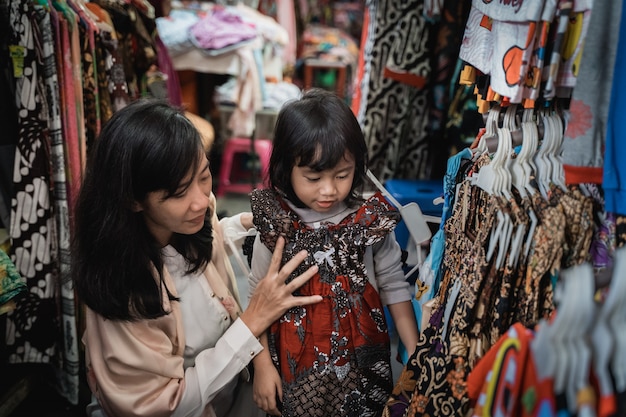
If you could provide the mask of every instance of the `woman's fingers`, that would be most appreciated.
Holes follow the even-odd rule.
[[[284,247],[284,238],[280,236],[277,240],[275,248],[273,252],[268,273],[269,274],[277,273],[280,269],[281,259],[282,261],[282,255]]]
[[[294,296],[293,293],[314,275],[319,268],[313,265],[286,285],[286,280],[308,255],[304,250],[298,253],[281,268],[282,255],[285,243],[283,238],[279,236],[271,260],[269,269],[264,279],[259,282],[249,301],[248,307],[240,317],[252,332],[257,336],[263,332],[271,323],[277,319],[289,309],[296,306],[313,304],[321,301],[322,297],[318,295],[304,296]]]

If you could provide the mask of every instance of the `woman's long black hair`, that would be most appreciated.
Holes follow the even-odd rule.
[[[163,288],[171,299],[175,299],[163,283],[163,264],[161,258],[161,248],[146,226],[142,213],[133,210],[137,202],[143,202],[150,192],[165,191],[167,199],[175,194],[184,178],[191,172],[195,173],[203,149],[199,133],[181,111],[162,101],[139,100],[116,112],[103,128],[91,149],[84,178],[76,205],[72,252],[72,280],[79,299],[94,311],[108,319],[127,320],[159,317],[169,313],[162,307]],[[194,235],[175,234],[171,243],[188,261],[190,272],[204,267],[211,258],[212,236],[209,212],[203,228]]]
[[[291,173],[294,166],[306,166],[318,172],[335,167],[348,151],[355,159],[355,172],[350,194],[346,200],[348,206],[361,200],[362,187],[365,181],[367,169],[367,148],[362,130],[350,107],[336,94],[320,89],[310,89],[298,100],[288,103],[280,110],[276,123],[273,142],[273,151],[270,159],[269,176],[270,185],[275,189],[285,194],[288,199],[298,207],[305,207],[296,195],[291,184]]]

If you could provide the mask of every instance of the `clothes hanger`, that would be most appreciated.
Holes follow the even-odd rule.
[[[622,392],[626,391],[626,291],[626,247],[621,247],[615,251],[615,257],[614,268],[608,295],[604,307],[607,309],[608,321],[614,340],[610,365],[611,373],[613,374],[616,392]]]
[[[498,129],[499,144],[498,146],[501,160],[498,160],[495,167],[496,173],[495,194],[500,197],[506,200],[506,206],[509,207],[516,204],[511,194],[512,186],[512,178],[510,170],[508,169],[513,151],[513,142],[511,132],[516,129],[516,105],[511,105],[506,108],[503,120],[503,127]],[[503,212],[504,220],[504,225],[501,233],[499,236],[499,246],[498,255],[496,259],[496,268],[503,268],[505,260],[510,253],[510,245],[517,226],[513,220],[510,211]]]
[[[473,184],[482,189],[490,195],[498,196],[502,196],[502,189],[500,185],[501,177],[503,174],[504,165],[507,155],[511,151],[510,132],[504,132],[502,128],[496,128],[498,140],[498,145],[496,150],[490,163],[482,166],[478,172],[473,178]],[[496,214],[496,221],[491,231],[486,255],[486,259],[490,260],[497,248],[499,253],[506,253],[505,247],[507,236],[509,232],[510,217],[499,209]],[[502,256],[495,260],[502,262]]]
[[[555,394],[564,394],[566,391],[566,385],[568,378],[574,378],[568,365],[572,362],[569,357],[573,352],[567,347],[566,336],[566,327],[572,325],[571,318],[574,313],[576,292],[573,286],[575,280],[571,278],[572,272],[569,270],[562,270],[559,275],[559,280],[555,292],[555,297],[557,301],[556,315],[553,321],[547,330],[549,339],[556,354],[553,359],[553,363],[549,364],[554,383],[554,390]]]
[[[548,196],[550,187],[550,177],[552,170],[551,162],[548,156],[548,152],[550,151],[554,137],[553,132],[553,126],[551,120],[547,116],[547,110],[543,109],[540,114],[544,127],[544,134],[534,160],[536,167],[536,181],[540,192],[544,199],[548,200]]]
[[[523,185],[524,169],[522,165],[524,156],[517,155],[517,158],[511,158],[514,152],[512,148],[507,154],[505,174],[504,180],[502,184],[506,193],[514,188],[519,191],[521,198],[528,196]],[[522,242],[527,230],[528,222],[517,219],[515,222],[511,221],[511,233],[507,236],[508,240],[506,244],[508,248],[508,266],[512,267],[516,265],[521,252]],[[520,130],[518,120],[517,105],[513,104],[508,107],[504,117],[503,126],[511,138],[511,149],[513,146],[512,132]],[[519,205],[513,197],[507,198],[511,205]]]
[[[600,396],[599,401],[601,401],[605,398],[609,398],[614,395],[614,389],[612,377],[610,371],[610,363],[615,347],[615,336],[611,330],[609,323],[610,310],[619,302],[618,291],[613,291],[609,288],[608,295],[603,304],[596,305],[596,311],[594,323],[591,330],[590,340],[592,349],[592,368],[597,379]]]
[[[523,187],[529,195],[534,195],[537,191],[532,184],[531,179],[536,175],[536,167],[533,160],[533,156],[536,154],[539,142],[539,131],[537,123],[534,119],[534,111],[531,109],[525,109],[523,113],[521,127],[523,138],[523,144],[519,156],[523,170],[523,174],[521,174],[520,187]]]
[[[407,277],[414,273],[415,271],[423,261],[420,246],[431,238],[432,232],[428,226],[426,218],[423,214],[419,206],[416,202],[411,202],[403,206],[380,182],[370,170],[367,170],[367,176],[381,192],[399,211],[411,237],[411,243],[415,244],[418,261],[414,269],[407,274]]]
[[[497,137],[497,130],[501,109],[499,105],[495,105],[489,109],[485,122],[485,132],[481,138],[476,148],[473,153],[473,159],[474,161],[481,155],[489,152],[488,143],[489,140]]]
[[[562,190],[566,192],[567,188],[565,181],[564,169],[561,156],[562,152],[562,144],[564,136],[564,128],[562,119],[555,111],[552,114],[548,116],[553,122],[553,134],[554,136],[551,151],[547,154],[550,159],[552,168],[551,181]]]
[[[509,193],[512,189],[512,175],[509,168],[511,164],[513,151],[513,145],[512,132],[517,129],[516,116],[517,105],[509,105],[506,110],[503,121],[503,127],[499,131],[499,140],[503,142],[502,154],[503,162],[498,166],[499,180],[497,184],[497,192],[502,195],[508,200],[512,200],[512,195]]]
[[[571,289],[574,299],[568,302],[576,304],[567,318],[567,327],[560,329],[563,333],[569,361],[568,367],[570,375],[566,384],[566,396],[569,410],[573,414],[577,413],[579,405],[577,399],[578,393],[589,388],[592,351],[590,343],[587,339],[595,319],[595,304],[594,299],[595,285],[593,267],[588,263],[584,263],[571,269],[567,277],[562,277],[571,281]],[[590,409],[585,414],[589,415]]]
[[[522,198],[526,195],[530,196],[535,195],[537,191],[531,183],[531,178],[535,177],[536,168],[533,161],[533,157],[537,151],[538,139],[538,128],[537,124],[534,120],[534,109],[524,109],[522,116],[521,130],[522,132],[522,147],[517,159],[519,159],[519,165],[515,165],[514,172],[517,177],[516,184]],[[531,206],[529,204],[526,211],[530,220],[527,228],[526,239],[523,246],[524,256],[527,257],[532,244],[535,229],[538,223],[538,218]]]

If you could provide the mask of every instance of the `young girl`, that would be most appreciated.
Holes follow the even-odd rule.
[[[300,250],[306,249],[309,254],[300,268],[318,265],[318,274],[298,291],[300,295],[321,294],[324,300],[315,306],[299,306],[290,310],[271,326],[261,343],[270,347],[254,359],[254,396],[258,406],[270,414],[288,416],[378,416],[390,394],[392,383],[390,344],[382,306],[387,304],[404,346],[415,346],[418,339],[417,325],[410,300],[411,296],[401,265],[401,250],[392,231],[401,216],[379,193],[364,201],[359,192],[365,180],[367,151],[362,131],[350,108],[336,95],[322,90],[310,90],[299,100],[285,105],[278,115],[269,170],[269,190],[255,190],[251,195],[254,223],[258,231],[252,253],[251,289],[256,288],[265,274],[278,238],[285,238],[284,262]]]
[[[88,416],[223,416],[256,415],[251,386],[246,399],[240,374],[246,375],[246,366],[262,348],[257,339],[267,327],[292,306],[321,301],[319,296],[295,297],[291,294],[316,271],[314,267],[285,286],[286,279],[306,254],[302,251],[280,269],[283,240],[279,241],[266,277],[253,294],[247,309],[241,313],[236,298],[237,293],[216,214],[210,170],[199,132],[180,111],[162,102],[138,101],[116,112],[104,127],[91,152],[76,209],[72,278],[80,301],[86,305],[84,342],[89,384],[95,399],[86,412]],[[251,215],[232,218],[241,227],[251,227]]]

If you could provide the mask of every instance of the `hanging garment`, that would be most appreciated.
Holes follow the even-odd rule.
[[[605,147],[613,132],[608,127],[607,120],[613,108],[610,104],[612,85],[619,90],[620,77],[614,77],[614,71],[617,54],[621,3],[609,4],[605,2],[594,2],[589,29],[585,38],[585,46],[579,64],[578,78],[582,81],[577,83],[572,95],[569,110],[565,112],[566,124],[564,136],[562,156],[567,184],[591,183],[602,184],[602,171],[620,166],[620,161],[605,162]],[[621,91],[616,97],[620,99]],[[611,154],[607,147],[607,154]]]
[[[55,50],[53,28],[51,20],[52,14],[42,7],[35,7],[37,22],[42,35],[42,43],[43,73],[46,89],[50,151],[55,217],[57,230],[55,243],[58,249],[58,276],[61,286],[60,296],[64,307],[61,313],[61,319],[62,325],[60,329],[67,342],[62,345],[63,353],[63,360],[61,364],[60,392],[73,404],[78,404],[80,361],[77,332],[76,309],[76,302],[71,284],[70,271],[70,226],[67,190],[66,164],[62,129],[61,106],[58,84],[57,69],[55,62]]]
[[[431,36],[432,59],[433,65],[429,87],[431,94],[431,101],[429,111],[428,131],[430,136],[431,161],[432,167],[431,178],[439,178],[443,176],[447,158],[457,150],[464,148],[468,144],[461,144],[459,140],[468,134],[473,137],[482,125],[482,119],[478,121],[476,117],[480,117],[475,111],[475,99],[471,88],[458,84],[458,68],[461,62],[459,58],[459,46],[462,42],[466,22],[471,6],[470,2],[457,0],[443,2],[444,7]],[[472,119],[477,120],[477,124],[472,126]],[[469,102],[470,109],[465,109]]]
[[[433,416],[454,415],[463,416],[467,410],[466,379],[470,369],[469,361],[470,332],[478,294],[483,290],[482,279],[493,266],[487,261],[485,248],[496,213],[495,205],[484,195],[484,191],[470,185],[469,181],[464,181],[460,186],[457,199],[452,215],[445,225],[446,239],[445,273],[429,325],[423,331],[415,352],[410,358],[388,402],[383,415],[387,417],[404,416]],[[471,219],[466,218],[466,213],[471,213]]]
[[[365,99],[366,107],[364,117],[361,122],[368,147],[369,165],[375,176],[383,181],[390,178],[408,178],[412,179],[429,178],[430,168],[426,128],[428,121],[428,90],[418,88],[384,77],[383,73],[389,59],[390,52],[398,36],[409,36],[409,32],[393,30],[401,16],[413,15],[414,27],[410,30],[426,34],[425,27],[427,23],[422,14],[423,2],[418,1],[400,2],[376,2],[370,13],[371,19],[376,19],[375,32],[369,35],[374,37],[370,56],[364,58],[369,61],[369,84],[367,90],[367,96],[363,95],[361,100]],[[430,59],[428,50],[425,49],[411,57],[413,65],[423,67]],[[424,46],[428,42],[424,39]]]
[[[468,395],[473,406],[471,417],[503,415],[525,417],[555,417],[556,407],[552,380],[548,378],[539,378],[531,345],[534,335],[533,331],[516,322],[490,350],[472,371],[468,378]]]
[[[12,32],[9,43],[21,53],[22,61],[13,67],[21,69],[14,73],[16,100],[20,127],[13,174],[14,188],[11,205],[11,222],[9,232],[12,242],[10,256],[19,273],[26,281],[29,291],[21,301],[14,312],[8,315],[6,342],[8,358],[10,363],[50,363],[57,359],[60,329],[56,317],[58,271],[56,264],[58,257],[55,237],[57,233],[51,198],[50,152],[45,89],[39,63],[43,60],[38,47],[43,43],[38,31],[32,1],[9,1],[9,15]]]
[[[603,180],[603,186],[606,192],[606,211],[626,216],[626,191],[623,186],[626,182],[626,171],[622,160],[626,146],[626,142],[623,138],[626,127],[626,122],[623,117],[626,101],[624,95],[626,88],[626,82],[623,76],[615,77],[611,97],[611,102],[607,127],[606,149]],[[626,7],[623,7],[619,33],[618,52],[615,64],[615,74],[623,74],[626,67]]]

